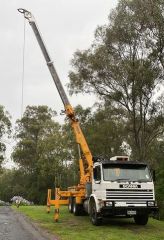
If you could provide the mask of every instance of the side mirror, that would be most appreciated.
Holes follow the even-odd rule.
[[[155,170],[153,170],[153,181],[155,182],[156,181],[156,177]]]
[[[154,183],[156,181],[156,177],[155,170],[151,169],[151,173],[153,180]]]

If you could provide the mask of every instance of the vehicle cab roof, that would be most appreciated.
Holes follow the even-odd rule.
[[[106,166],[106,164],[110,165],[108,164],[115,165],[142,165],[146,166],[148,164],[144,162],[134,161],[130,161],[116,160],[114,161],[109,159],[111,158],[104,158],[94,157],[93,162],[96,163],[100,163],[104,165],[105,164]]]

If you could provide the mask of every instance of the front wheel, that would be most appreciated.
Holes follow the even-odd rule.
[[[98,226],[102,224],[102,218],[99,214],[96,209],[96,205],[94,201],[92,201],[90,207],[90,217],[92,224]]]
[[[148,221],[148,214],[143,214],[145,215],[138,215],[134,216],[134,220],[137,225],[146,225]]]

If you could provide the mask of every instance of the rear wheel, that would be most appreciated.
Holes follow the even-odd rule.
[[[146,225],[148,221],[148,214],[143,214],[145,215],[138,215],[134,216],[134,220],[137,225]]]
[[[92,224],[98,226],[102,224],[102,218],[98,212],[97,213],[96,204],[94,200],[90,203],[90,217]]]
[[[69,197],[68,211],[71,213],[73,213],[73,197]]]
[[[83,205],[82,204],[78,204],[77,205],[76,200],[77,199],[73,198],[73,213],[76,217],[77,216],[83,215],[84,210],[83,209]]]

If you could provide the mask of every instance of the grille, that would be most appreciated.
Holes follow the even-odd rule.
[[[124,201],[128,201],[132,200],[136,202],[141,201],[146,201],[153,200],[153,190],[145,189],[147,190],[139,189],[106,189],[106,199],[110,200],[119,201],[117,200]]]

